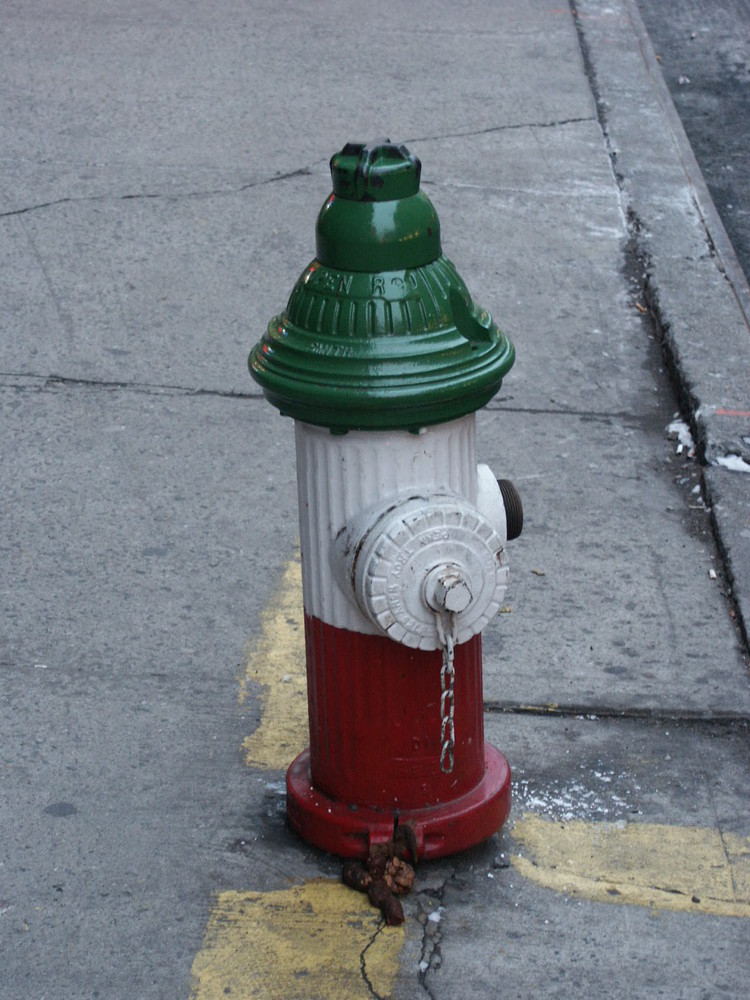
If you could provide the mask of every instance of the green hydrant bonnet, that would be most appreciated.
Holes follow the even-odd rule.
[[[453,264],[441,252],[439,219],[431,202],[420,189],[421,163],[403,146],[386,141],[375,144],[348,144],[330,160],[333,190],[320,211],[316,226],[316,256],[295,285],[284,313],[272,319],[262,340],[250,351],[249,373],[262,387],[266,398],[285,415],[341,433],[351,429],[404,429],[415,431],[424,426],[454,419],[481,408],[497,392],[514,359],[514,346],[493,322],[488,312],[474,305]]]

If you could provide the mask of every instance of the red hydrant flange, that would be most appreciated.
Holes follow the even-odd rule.
[[[440,653],[412,650],[381,636],[361,636],[355,641],[347,630],[337,630],[306,616],[308,658],[308,682],[317,693],[311,700],[311,747],[298,756],[287,772],[287,810],[290,823],[302,837],[317,846],[343,856],[366,857],[372,843],[388,841],[399,822],[409,821],[415,831],[420,858],[435,858],[461,851],[491,836],[506,821],[510,808],[510,768],[502,754],[483,740],[481,639],[479,635],[456,648],[456,735],[454,772],[446,775],[439,771],[440,741]],[[323,719],[336,720],[334,727],[323,724]]]

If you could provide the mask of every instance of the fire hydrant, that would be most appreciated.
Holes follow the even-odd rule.
[[[310,744],[287,771],[287,813],[291,826],[309,843],[343,856],[365,857],[372,845],[392,838],[397,825],[408,822],[414,831],[420,858],[432,858],[460,851],[487,838],[503,824],[510,810],[510,771],[504,756],[484,741],[481,632],[500,609],[507,584],[506,542],[521,533],[522,507],[515,488],[476,462],[475,413],[497,392],[514,359],[514,347],[485,311],[475,305],[452,263],[441,252],[440,225],[433,204],[420,189],[421,162],[404,147],[387,142],[347,145],[331,159],[333,191],[318,214],[315,257],[295,285],[284,313],[273,319],[249,358],[250,371],[272,404],[295,420]]]

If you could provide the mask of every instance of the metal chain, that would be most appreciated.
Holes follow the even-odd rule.
[[[441,771],[446,774],[452,773],[454,766],[455,733],[454,728],[454,683],[455,679],[454,662],[454,649],[457,631],[455,614],[448,613],[449,629],[446,633],[441,612],[436,612],[437,635],[442,649],[441,684],[441,750],[439,763]]]

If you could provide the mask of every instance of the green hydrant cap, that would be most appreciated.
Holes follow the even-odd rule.
[[[371,145],[349,143],[330,160],[333,190],[319,213],[316,229],[316,256],[294,287],[285,312],[271,321],[266,334],[250,353],[249,369],[269,400],[286,415],[342,433],[350,429],[411,430],[457,418],[480,408],[497,392],[514,359],[514,347],[482,308],[475,305],[451,262],[441,253],[439,220],[432,204],[420,188],[421,163],[403,146],[385,140]]]

